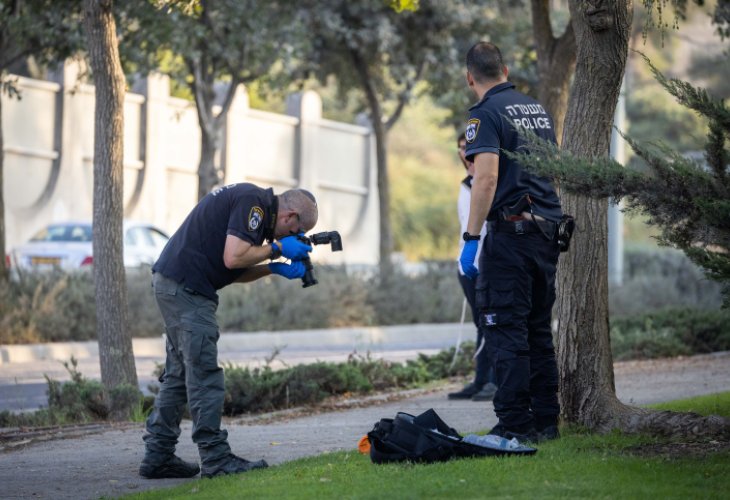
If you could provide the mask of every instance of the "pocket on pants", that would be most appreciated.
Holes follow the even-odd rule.
[[[177,290],[178,284],[172,280],[160,276],[160,277],[153,278],[153,286],[155,294],[162,295],[168,295],[173,296],[177,295]]]
[[[512,305],[514,297],[514,280],[488,280],[486,288],[487,298],[487,303],[486,305],[488,309],[495,309],[508,308]]]
[[[486,279],[484,294],[485,303],[480,310],[480,326],[487,328],[491,328],[510,324],[512,317],[512,309],[514,294],[514,280]]]
[[[217,354],[217,342],[219,338],[219,333],[217,327],[209,324],[194,323],[185,326],[186,334],[190,340],[190,359],[194,366],[203,371],[214,371],[218,369]]]

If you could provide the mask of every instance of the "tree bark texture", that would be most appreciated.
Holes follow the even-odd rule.
[[[0,284],[8,282],[8,269],[6,265],[6,238],[5,219],[4,186],[4,136],[2,126],[0,126],[0,257],[3,261],[0,265]],[[0,98],[0,125],[2,122],[2,101]]]
[[[376,145],[377,181],[379,201],[379,227],[380,231],[379,252],[379,266],[381,280],[392,276],[393,267],[391,260],[391,256],[393,249],[393,239],[390,215],[390,195],[387,159],[387,131],[383,118],[379,100],[373,82],[368,73],[367,65],[362,57],[355,51],[351,49],[351,55],[370,109],[370,114]]]
[[[123,110],[125,90],[125,81],[120,62],[111,0],[84,0],[84,19],[89,55],[94,77],[96,93],[95,104],[93,222],[94,275],[101,374],[103,384],[109,392],[122,385],[138,386],[131,338],[127,327],[128,321],[127,296],[122,242],[123,222]],[[129,409],[123,408],[112,408],[112,413],[121,417]]]
[[[568,24],[564,33],[558,39],[554,36],[550,21],[550,0],[532,0],[532,16],[533,32],[536,46],[539,81],[538,86],[539,101],[545,106],[554,119],[556,137],[561,141],[565,117],[567,110],[571,79],[575,71],[576,59],[576,44],[572,23]]]
[[[610,424],[612,406],[619,403],[616,399],[609,337],[607,259],[607,200],[562,193],[563,211],[576,216],[577,226],[570,252],[562,254],[558,271],[558,343],[557,347],[562,415],[565,421],[582,424],[592,429],[601,429]],[[633,9],[631,0],[620,0],[614,3],[602,0],[583,1],[571,0],[570,9],[577,45],[577,66],[565,123],[562,147],[580,156],[602,156],[608,154],[612,121],[627,57],[629,33]]]
[[[729,421],[721,417],[701,417],[697,415],[652,411],[624,405],[616,398],[608,319],[607,239],[607,200],[564,193],[562,199],[564,212],[575,215],[577,225],[570,251],[561,255],[557,275],[558,297],[556,306],[558,322],[557,353],[560,378],[561,415],[564,421],[578,424],[599,432],[617,429],[624,431],[688,437],[723,434],[728,435]],[[607,156],[614,114],[627,58],[633,7],[632,0],[570,0],[570,9],[577,45],[577,66],[566,117],[562,147],[581,157]]]

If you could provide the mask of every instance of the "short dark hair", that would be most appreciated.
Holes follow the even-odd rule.
[[[489,42],[480,41],[470,48],[466,56],[466,65],[467,69],[478,83],[482,83],[485,81],[499,79],[503,72],[504,65],[501,52],[497,46]]]
[[[465,132],[461,132],[458,137],[457,140],[457,147],[461,141],[466,141],[466,136]]]

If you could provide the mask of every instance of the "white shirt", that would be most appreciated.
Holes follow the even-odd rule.
[[[465,243],[462,237],[463,233],[467,231],[471,197],[471,188],[470,188],[462,182],[460,185],[460,190],[457,203],[457,209],[461,230],[459,234],[459,256]],[[486,220],[480,231],[480,238],[474,263],[474,266],[478,269],[479,258],[484,240],[487,233]],[[458,268],[459,274],[464,275],[464,273],[460,263],[457,257]]]

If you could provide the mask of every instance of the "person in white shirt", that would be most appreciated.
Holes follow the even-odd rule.
[[[493,368],[487,353],[483,329],[479,327],[477,311],[475,307],[475,290],[476,280],[471,279],[465,275],[460,263],[457,260],[458,270],[458,278],[467,301],[471,309],[474,323],[477,328],[476,363],[475,378],[461,390],[448,395],[449,399],[470,399],[474,401],[491,401],[496,391],[495,376]],[[471,182],[474,171],[473,162],[467,161],[465,157],[466,141],[464,132],[457,139],[459,157],[467,173],[466,177],[462,180],[457,204],[457,208],[460,225],[460,235],[466,232],[468,222],[471,198]],[[486,231],[486,222],[481,229],[479,244],[475,266],[477,265],[482,243],[485,239]],[[459,255],[464,244],[464,240],[460,237]]]

